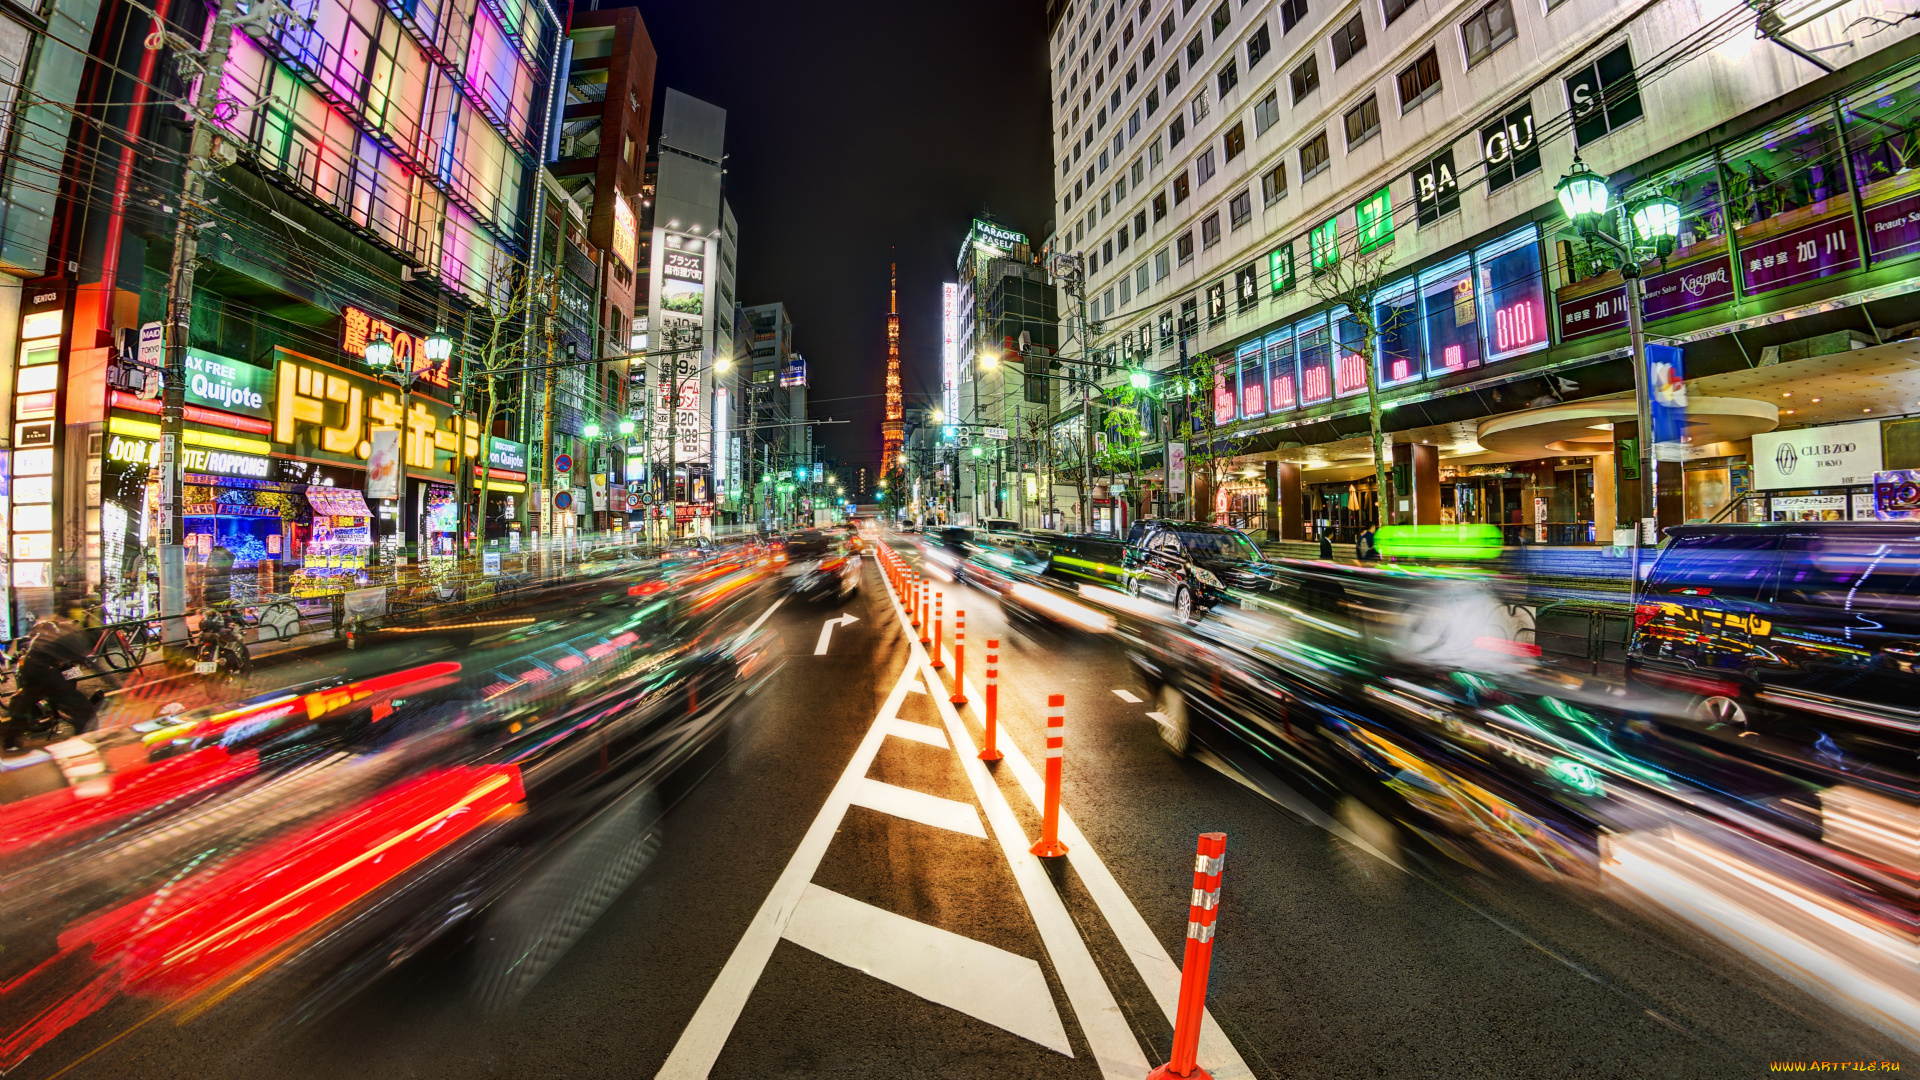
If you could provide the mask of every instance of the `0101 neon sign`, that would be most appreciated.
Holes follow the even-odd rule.
[[[1495,345],[1497,351],[1504,353],[1524,348],[1537,343],[1543,339],[1545,327],[1544,315],[1531,300],[1525,299],[1494,311]],[[1454,366],[1449,355],[1449,367]]]
[[[1272,379],[1271,394],[1271,402],[1274,410],[1277,411],[1294,408],[1297,403],[1295,396],[1294,376],[1290,373],[1277,375]]]

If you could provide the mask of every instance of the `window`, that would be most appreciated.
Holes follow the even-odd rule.
[[[1131,167],[1130,173],[1133,186],[1137,189],[1145,180],[1145,162],[1137,156]]]
[[[1098,111],[1096,115],[1095,130],[1104,130],[1105,123],[1107,122],[1107,109],[1103,105]]]
[[[1201,224],[1201,235],[1203,248],[1209,249],[1220,242],[1221,230],[1220,214],[1216,211],[1205,218]]]
[[[1190,196],[1190,187],[1187,174],[1184,170],[1175,177],[1173,182],[1174,202],[1176,206],[1184,201]]]
[[[1109,166],[1110,159],[1108,150],[1103,149],[1099,156],[1097,166],[1099,172],[1104,173]]]
[[[1237,66],[1236,61],[1230,59],[1218,74],[1217,79],[1217,84],[1220,96],[1224,99],[1226,94],[1236,86],[1238,82]]]
[[[1178,145],[1184,138],[1186,132],[1184,116],[1176,115],[1172,119],[1168,131],[1168,144],[1170,148]]]
[[[1270,206],[1287,194],[1287,177],[1284,162],[1280,162],[1262,176],[1261,181],[1263,196],[1263,205]]]
[[[1203,184],[1209,181],[1216,173],[1216,167],[1214,151],[1210,146],[1195,159],[1195,170],[1197,183]]]
[[[1254,117],[1256,128],[1256,135],[1262,135],[1278,121],[1277,92],[1271,91],[1257,103],[1254,109]]]
[[[1306,0],[1282,0],[1280,7],[1283,25],[1283,33],[1290,30],[1299,22],[1305,19],[1308,13]]]
[[[1149,169],[1155,169],[1162,163],[1163,155],[1161,144],[1157,136],[1150,144],[1148,149]]]
[[[1124,222],[1115,236],[1116,246],[1117,251],[1123,253],[1126,251],[1129,241],[1129,237],[1128,230]]]
[[[1123,36],[1122,43],[1123,47],[1131,45],[1135,34],[1134,24],[1130,21],[1123,29]]]
[[[1136,87],[1138,80],[1138,73],[1136,67],[1131,65],[1125,75],[1126,90],[1130,92]]]
[[[1212,37],[1217,40],[1231,23],[1231,15],[1230,0],[1223,0],[1211,16],[1211,27]]]
[[[1516,32],[1511,0],[1494,0],[1466,20],[1461,27],[1468,67],[1471,68],[1514,39]]]
[[[1261,59],[1271,51],[1270,36],[1267,26],[1263,24],[1248,38],[1246,45],[1248,64],[1250,70],[1257,66]]]
[[[1197,34],[1189,43],[1186,50],[1186,62],[1189,70],[1195,67],[1204,56],[1204,47],[1201,35]]]
[[[1143,296],[1150,286],[1150,268],[1144,261],[1137,269],[1135,273],[1135,291]]]
[[[1142,116],[1140,110],[1137,109],[1130,115],[1127,127],[1127,133],[1128,137],[1134,137],[1138,135],[1142,125]]]
[[[1117,131],[1113,137],[1111,147],[1111,152],[1116,163],[1123,152],[1125,141],[1123,134]]]
[[[1336,265],[1339,259],[1338,246],[1337,217],[1328,219],[1309,233],[1309,248],[1311,265],[1316,272],[1323,271]]]
[[[1164,82],[1167,95],[1170,99],[1180,82],[1180,66],[1176,63],[1170,65],[1165,74]]]
[[[1371,251],[1393,241],[1393,219],[1391,207],[1390,188],[1383,187],[1356,206],[1356,227],[1358,250],[1362,252]]]
[[[1191,99],[1190,108],[1194,124],[1198,125],[1209,115],[1210,109],[1208,94],[1204,87]]]
[[[1153,39],[1149,36],[1144,45],[1141,60],[1142,67],[1150,66],[1155,59],[1157,50],[1156,45]]]
[[[1539,142],[1534,130],[1534,121],[1530,100],[1498,122],[1482,129],[1479,135],[1489,194],[1499,190],[1521,177],[1537,171],[1541,168]]]
[[[1346,145],[1350,149],[1378,134],[1380,129],[1380,123],[1376,95],[1370,94],[1357,106],[1345,114]]]
[[[1143,237],[1147,229],[1147,214],[1145,210],[1141,210],[1134,215],[1133,222],[1133,234],[1137,237]]]
[[[1153,219],[1156,223],[1162,220],[1167,216],[1168,208],[1167,197],[1164,191],[1156,193],[1152,201]]]
[[[1584,145],[1641,116],[1642,110],[1628,46],[1623,44],[1564,81],[1575,128],[1576,145]]]
[[[1210,285],[1206,291],[1208,323],[1209,327],[1219,325],[1226,317],[1226,297],[1225,282],[1221,281]]]
[[[1111,262],[1114,252],[1114,242],[1111,238],[1104,242],[1102,247],[1101,256],[1103,262]]]
[[[1190,337],[1196,333],[1199,326],[1197,308],[1197,302],[1190,298],[1183,301],[1179,316],[1178,327],[1182,337]]]
[[[1097,273],[1100,264],[1099,255],[1097,251],[1088,254],[1088,274],[1091,275]]]
[[[1293,104],[1297,105],[1318,86],[1317,57],[1310,54],[1306,60],[1293,71],[1290,76]]]
[[[1329,166],[1330,151],[1324,129],[1302,145],[1299,152],[1303,182],[1310,179]]]
[[[1116,117],[1119,115],[1122,98],[1122,92],[1117,88],[1112,93],[1108,105],[1108,110]]]
[[[1362,15],[1356,11],[1352,18],[1343,26],[1335,30],[1331,38],[1331,42],[1336,69],[1342,67],[1355,55],[1362,51],[1366,45],[1366,40]]]
[[[1223,138],[1224,152],[1224,160],[1230,162],[1245,150],[1244,125],[1237,122],[1228,130]]]
[[[1175,17],[1170,11],[1160,27],[1160,39],[1163,44],[1170,40],[1176,29]]]
[[[1413,0],[1383,0],[1384,22],[1389,25],[1396,20],[1407,11]]]
[[[1243,189],[1229,200],[1229,216],[1231,228],[1238,229],[1247,223],[1251,218],[1251,198],[1249,189]]]
[[[1176,242],[1176,252],[1179,264],[1184,265],[1192,260],[1193,253],[1193,235],[1190,230],[1180,235]],[[1215,223],[1217,228],[1217,217]]]
[[[1259,295],[1257,283],[1258,273],[1256,264],[1251,264],[1235,271],[1236,311],[1244,313],[1257,306]],[[1253,369],[1254,384],[1256,388],[1262,377],[1258,363]]]
[[[1112,208],[1112,197],[1109,193],[1103,192],[1101,197],[1100,212],[1102,217],[1110,213]]]
[[[1119,292],[1119,300],[1121,305],[1126,305],[1132,299],[1131,284],[1131,278],[1123,273],[1120,279],[1118,288]]]
[[[1154,274],[1156,282],[1165,279],[1170,274],[1169,257],[1169,250],[1162,249],[1154,256]]]
[[[1113,192],[1113,199],[1116,205],[1120,203],[1125,197],[1127,186],[1126,178],[1123,174],[1116,182]]]
[[[1398,86],[1401,105],[1404,112],[1418,105],[1438,90],[1440,83],[1440,70],[1435,49],[1430,49],[1398,75]]]
[[[1422,226],[1430,225],[1459,209],[1460,202],[1458,181],[1451,147],[1413,169],[1411,176],[1416,202],[1418,224]]]
[[[1160,102],[1159,89],[1156,87],[1150,89],[1147,94],[1145,107],[1147,116],[1150,117],[1158,109]]]
[[[1117,64],[1119,57],[1119,50],[1116,45],[1109,53],[1106,65],[1106,70],[1111,71]]]
[[[1157,318],[1158,347],[1161,352],[1172,348],[1174,340],[1174,320],[1171,311],[1161,313]]]
[[[1268,253],[1268,268],[1271,290],[1275,295],[1292,289],[1295,281],[1293,250],[1293,242],[1289,242]]]

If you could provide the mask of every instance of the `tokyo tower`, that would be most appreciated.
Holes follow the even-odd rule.
[[[886,381],[886,406],[885,419],[882,425],[883,445],[883,457],[881,471],[883,475],[901,462],[904,433],[904,417],[900,365],[899,340],[900,329],[897,305],[897,263],[890,269],[890,308],[887,324],[888,359]]]

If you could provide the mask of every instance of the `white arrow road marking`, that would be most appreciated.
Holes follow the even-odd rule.
[[[986,835],[975,808],[971,805],[864,777],[850,795],[850,803],[894,816],[984,839]]]
[[[849,625],[858,621],[858,617],[849,612],[838,617],[825,620],[816,645],[814,656],[827,654],[833,630],[836,625],[841,626]]]
[[[928,691],[922,686],[917,678],[909,683],[907,687],[908,692],[925,695]]]
[[[1122,700],[1130,704],[1134,704],[1141,703],[1142,699],[1136,696],[1128,690],[1117,688],[1111,691]]]
[[[1072,1049],[1041,968],[1036,961],[808,884],[784,931],[787,940],[936,1003],[964,1013],[1072,1057]]]

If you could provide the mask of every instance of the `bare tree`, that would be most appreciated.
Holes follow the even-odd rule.
[[[1377,523],[1384,526],[1392,521],[1392,497],[1387,482],[1381,403],[1376,357],[1381,339],[1400,330],[1401,306],[1389,306],[1382,312],[1384,301],[1389,300],[1387,274],[1394,254],[1390,243],[1366,248],[1359,233],[1337,240],[1330,265],[1317,266],[1306,284],[1309,294],[1319,300],[1345,307],[1349,313],[1343,322],[1350,322],[1359,332],[1357,351],[1352,341],[1341,342],[1339,325],[1330,327],[1336,358],[1342,350],[1359,353],[1365,370],[1372,458],[1376,485]]]
[[[494,421],[500,402],[502,382],[513,369],[526,367],[533,355],[537,321],[527,317],[543,304],[547,284],[519,260],[504,260],[493,279],[494,287],[484,295],[470,294],[477,306],[468,323],[470,377],[474,392],[485,397],[480,432],[480,462],[490,463]],[[492,469],[482,465],[478,501],[479,532],[484,546],[485,518]]]
[[[1232,356],[1218,357],[1204,353],[1188,362],[1186,383],[1175,388],[1174,396],[1184,404],[1184,417],[1176,416],[1174,421],[1175,435],[1186,443],[1189,472],[1197,468],[1207,479],[1210,499],[1231,470],[1234,459],[1246,452],[1255,438],[1217,419],[1216,408],[1220,394],[1233,394],[1228,385],[1235,375],[1235,361]],[[1210,510],[1203,515],[1196,506],[1188,512],[1194,520],[1210,520]],[[1168,476],[1170,486],[1175,478]]]

